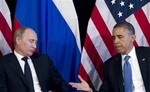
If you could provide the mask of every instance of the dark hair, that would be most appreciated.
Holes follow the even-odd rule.
[[[121,23],[117,23],[114,27],[114,28],[123,27],[127,29],[131,34],[135,34],[135,30],[132,24],[128,22],[119,22]]]

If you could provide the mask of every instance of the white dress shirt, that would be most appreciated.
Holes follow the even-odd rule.
[[[29,58],[28,61],[29,66],[31,70],[32,76],[34,87],[35,92],[42,92],[41,89],[40,84],[39,86],[39,81],[35,70],[34,66],[30,57],[27,58]],[[20,65],[23,72],[24,74],[24,70],[25,62],[21,59],[24,57],[15,51],[14,52],[14,53],[16,56],[18,60]]]
[[[143,81],[141,74],[140,68],[139,65],[136,54],[135,49],[135,47],[133,47],[133,48],[128,55],[130,56],[129,62],[131,66],[132,74],[133,87],[133,91],[131,92],[146,92],[145,89]],[[125,64],[124,58],[126,55],[122,55],[122,70],[123,68],[124,62]]]

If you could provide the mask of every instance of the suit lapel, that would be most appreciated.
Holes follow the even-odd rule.
[[[12,69],[19,77],[26,85],[28,85],[24,75],[22,71],[21,67],[17,58],[14,54],[13,52],[10,56],[9,58],[8,56],[9,62],[9,64]]]
[[[116,72],[115,77],[117,78],[117,82],[120,90],[119,91],[119,92],[123,92],[124,87],[123,86],[123,82],[122,69],[122,63],[121,54],[117,54],[116,58],[114,60],[115,63],[114,64],[115,68],[114,66],[115,70],[115,74]]]
[[[29,58],[31,58],[36,72],[39,82],[40,85],[42,90],[45,90],[43,89],[44,87],[43,83],[44,85],[44,83],[42,79],[44,79],[42,77],[42,73],[40,68],[41,66],[40,62],[37,58],[39,57],[34,55]]]
[[[136,47],[136,52],[139,65],[141,72],[141,73],[145,87],[146,89],[147,87],[146,88],[147,84],[148,80],[147,82],[148,79],[148,64],[149,66],[148,61],[149,63],[148,58],[145,57],[145,55],[142,50],[141,50],[137,48]]]

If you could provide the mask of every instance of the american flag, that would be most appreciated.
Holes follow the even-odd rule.
[[[100,87],[104,78],[103,73],[103,64],[105,61],[116,53],[115,49],[114,49],[111,35],[113,27],[117,22],[124,21],[130,22],[135,28],[136,32],[136,40],[134,44],[136,46],[149,46],[150,44],[150,0],[97,0],[94,7],[92,14],[89,21],[88,26],[87,32],[83,49],[81,59],[81,64],[79,69],[79,73],[90,85],[93,89],[98,90],[99,90]]]
[[[6,0],[0,0],[0,56],[2,56],[11,52],[12,52],[13,45],[12,36],[12,26],[11,22],[10,13],[9,9],[5,1]]]

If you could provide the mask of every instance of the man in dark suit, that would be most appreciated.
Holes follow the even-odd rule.
[[[112,36],[115,49],[116,47],[117,54],[113,56],[104,63],[104,80],[99,92],[150,92],[150,48],[148,47],[134,47],[133,42],[134,42],[136,37],[134,28],[130,23],[126,22],[122,22],[117,24],[116,24],[113,29]],[[84,81],[79,75],[79,79],[81,80],[81,83],[72,83],[71,81],[70,85],[71,85],[79,90],[83,90],[87,92],[92,92],[91,88],[89,86],[86,81]],[[127,67],[130,67],[130,71],[129,68],[127,73],[127,69],[125,64],[128,63],[128,65]],[[128,60],[124,60],[125,57],[129,56]],[[127,80],[130,79],[129,81]]]
[[[69,92],[68,88],[68,84],[64,81],[59,73],[53,64],[51,60],[48,56],[43,54],[35,53],[34,52],[36,48],[37,38],[37,36],[33,29],[25,27],[21,27],[15,32],[14,37],[14,42],[15,48],[14,52],[4,56],[0,59],[0,92],[48,92],[51,90],[55,91],[56,92]],[[23,58],[23,57],[27,59],[25,61]]]

